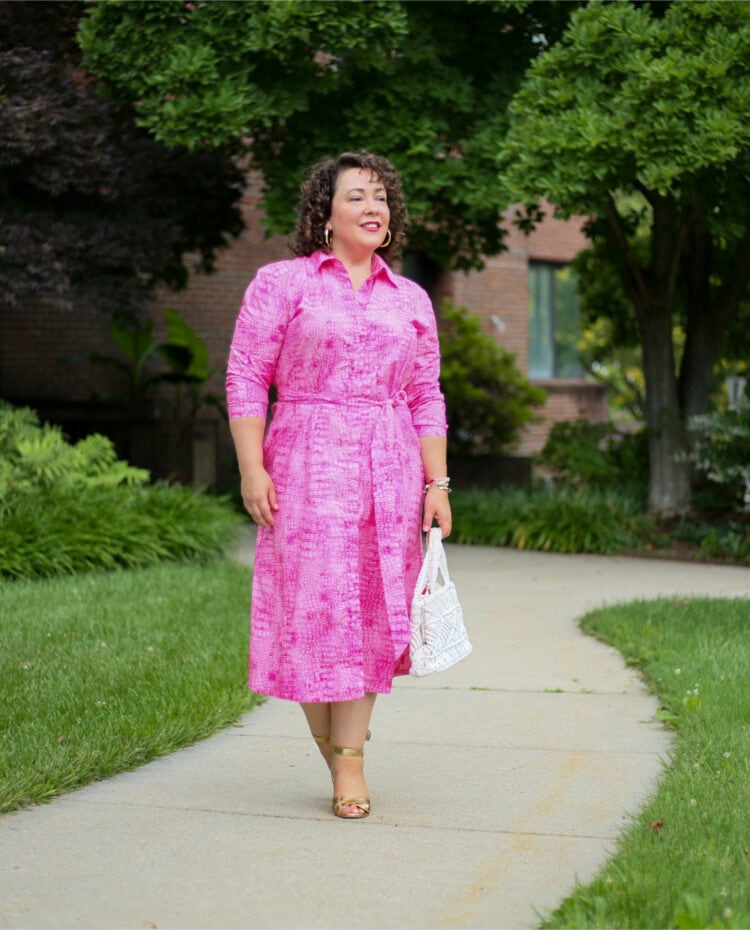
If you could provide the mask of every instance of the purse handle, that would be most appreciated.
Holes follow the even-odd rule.
[[[434,591],[436,585],[438,573],[442,575],[445,584],[450,583],[446,556],[442,541],[442,530],[438,527],[432,527],[429,532],[427,538],[427,550],[418,580],[417,591],[426,591],[430,593]]]

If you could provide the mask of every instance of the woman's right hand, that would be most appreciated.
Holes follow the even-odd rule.
[[[271,529],[275,524],[273,513],[279,509],[275,487],[272,479],[263,466],[244,472],[241,477],[241,493],[244,506],[251,517],[259,526],[265,529]]]

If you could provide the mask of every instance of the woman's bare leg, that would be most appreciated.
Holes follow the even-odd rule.
[[[333,746],[352,749],[363,749],[376,697],[376,693],[367,693],[362,699],[331,703],[331,742]],[[368,797],[363,768],[363,757],[333,754],[331,767],[334,783],[334,795],[340,797]],[[355,805],[344,807],[342,812],[346,814],[356,814],[358,809]]]
[[[312,735],[316,737],[330,737],[332,728],[331,715],[331,704],[326,702],[316,703],[305,703],[300,704],[305,716]],[[319,742],[318,746],[323,757],[330,768],[332,752],[331,747],[331,740],[327,739],[323,742]]]

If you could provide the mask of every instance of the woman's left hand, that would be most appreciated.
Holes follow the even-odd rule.
[[[442,538],[449,537],[452,527],[452,518],[448,492],[433,486],[425,494],[423,516],[423,532],[428,532],[434,520],[436,520],[442,532]]]

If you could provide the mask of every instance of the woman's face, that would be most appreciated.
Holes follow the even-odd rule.
[[[385,240],[389,225],[390,215],[385,187],[377,176],[367,169],[350,168],[343,171],[338,177],[331,207],[331,215],[326,226],[330,229],[331,251],[339,258],[352,260],[363,259],[371,255]]]

